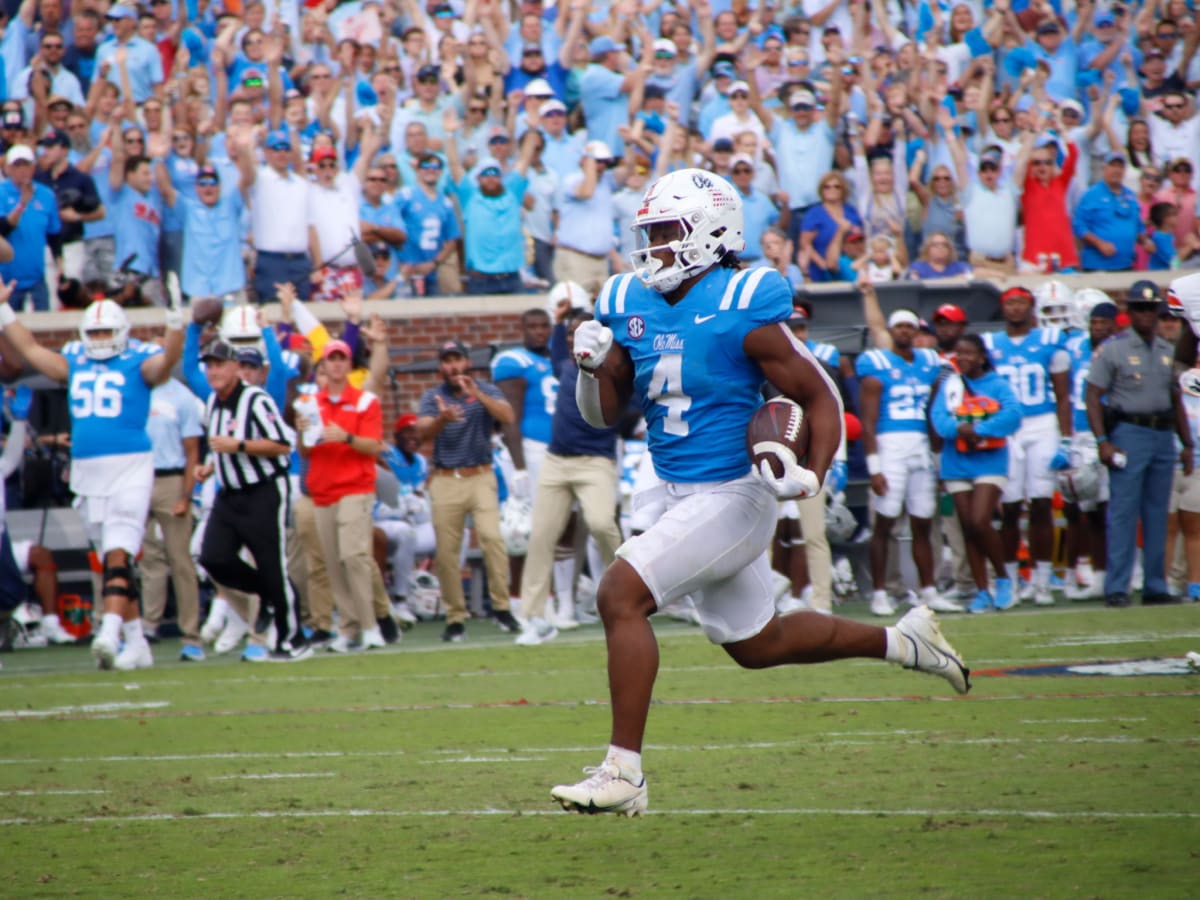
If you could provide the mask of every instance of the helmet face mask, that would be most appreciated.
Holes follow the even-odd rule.
[[[128,344],[130,325],[123,308],[112,300],[102,300],[91,303],[84,312],[79,331],[82,344],[88,357],[97,360],[106,360],[118,356],[126,350]]]
[[[629,255],[635,272],[644,285],[661,293],[673,292],[685,280],[720,263],[727,253],[736,253],[744,249],[742,201],[733,186],[721,177],[699,169],[682,169],[662,177],[648,187],[631,227],[639,237],[639,248]],[[670,263],[663,259],[669,252]]]
[[[1038,287],[1035,293],[1035,308],[1039,327],[1054,327],[1065,328],[1071,326],[1074,309],[1073,300],[1073,291],[1060,281],[1048,281]]]
[[[223,314],[219,330],[220,338],[238,350],[245,349],[256,349],[265,355],[265,347],[262,337],[262,330],[258,323],[256,310],[248,305],[239,305],[229,309]]]

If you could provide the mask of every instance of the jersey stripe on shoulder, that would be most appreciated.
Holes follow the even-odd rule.
[[[83,351],[83,347],[82,340],[71,340],[63,345],[62,350],[62,355],[72,355]]]
[[[619,275],[613,275],[608,278],[603,285],[599,296],[595,305],[595,313],[598,317],[610,314],[610,301],[613,285],[621,276]]]
[[[866,355],[872,366],[877,369],[881,370],[890,368],[887,358],[881,349],[876,348],[868,351]]]
[[[626,296],[635,276],[632,272],[620,276],[620,280],[616,287],[615,310],[618,315],[623,315],[625,312],[625,306]]]
[[[774,271],[771,267],[761,266],[750,270],[750,274],[744,281],[741,287],[736,308],[740,310],[747,309],[751,304],[756,287],[766,275]]]
[[[750,270],[739,270],[728,282],[718,308],[721,312],[732,308],[733,298],[735,293],[742,280],[749,274]]]
[[[356,403],[356,412],[362,412],[369,408],[372,403],[377,401],[377,396],[372,392],[364,390],[360,394]]]

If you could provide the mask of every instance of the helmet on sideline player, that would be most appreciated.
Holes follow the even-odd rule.
[[[1103,468],[1098,459],[1093,462],[1088,462],[1057,473],[1058,486],[1064,501],[1071,503],[1088,503],[1097,501],[1100,495],[1103,473]]]
[[[500,532],[510,556],[523,556],[527,553],[532,530],[532,505],[530,501],[509,496],[500,507]]]
[[[222,316],[219,332],[220,338],[233,346],[235,350],[256,349],[265,355],[265,347],[262,338],[262,330],[257,318],[258,310],[248,305],[242,304],[228,308]]]
[[[858,528],[858,524],[853,514],[843,502],[834,498],[831,494],[825,509],[825,528],[827,539],[835,543],[843,543],[848,542]]]
[[[1092,310],[1100,303],[1112,303],[1112,299],[1106,292],[1095,288],[1082,288],[1074,293],[1072,300],[1072,312],[1070,326],[1081,331],[1086,331],[1089,325]]]
[[[590,313],[593,311],[594,301],[592,297],[584,287],[575,281],[559,281],[554,284],[547,293],[547,310],[553,321],[557,318],[559,305],[566,301],[569,309],[582,309]]]
[[[130,326],[128,318],[123,308],[113,300],[105,299],[91,303],[84,311],[79,328],[80,338],[84,346],[86,355],[91,359],[104,360],[118,356],[125,351],[128,345]],[[111,332],[110,337],[100,338],[92,336],[98,332]]]
[[[1051,280],[1040,284],[1034,292],[1037,321],[1040,327],[1054,327],[1065,328],[1070,326],[1073,312],[1073,291],[1061,281]]]
[[[660,293],[671,292],[686,279],[720,263],[727,253],[738,253],[745,248],[742,202],[735,188],[721,176],[695,168],[687,168],[670,173],[654,181],[645,192],[631,227],[638,234],[639,248],[629,255],[637,277],[648,287]],[[657,245],[652,243],[651,228],[662,223],[679,223],[682,234],[666,243]],[[675,258],[669,266],[653,256],[656,251],[670,250]]]

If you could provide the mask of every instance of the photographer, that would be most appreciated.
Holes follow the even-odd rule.
[[[72,302],[81,288],[84,262],[83,223],[102,220],[106,211],[101,201],[93,178],[69,163],[68,155],[70,143],[66,132],[51,128],[38,142],[37,170],[34,176],[36,181],[50,188],[54,193],[61,223],[62,263],[59,272],[60,294],[65,306],[86,306],[86,297],[79,297],[79,303]]]

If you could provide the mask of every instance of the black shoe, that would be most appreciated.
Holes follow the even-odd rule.
[[[1117,608],[1130,606],[1130,600],[1128,595],[1124,593],[1116,593],[1112,594],[1107,594],[1105,598],[1105,606]]]
[[[286,641],[269,654],[268,661],[273,662],[295,662],[311,658],[314,654],[312,648],[304,643],[296,645]]]
[[[1151,594],[1143,594],[1142,599],[1142,605],[1164,605],[1177,604],[1182,602],[1180,597],[1167,593],[1153,593]]]
[[[265,603],[260,603],[260,605],[254,626],[253,634],[265,634],[273,623],[273,617]]]
[[[315,647],[324,646],[334,639],[335,635],[328,631],[323,629],[317,629],[312,632],[308,639],[309,646]]]
[[[521,626],[509,610],[494,610],[493,617],[501,631],[509,633],[516,633],[521,631]]]
[[[447,625],[442,634],[442,640],[445,642],[462,642],[465,638],[465,626],[461,623],[451,623]]]
[[[377,623],[380,629],[382,637],[387,644],[394,644],[399,638],[399,629],[395,620],[390,615],[377,619]]]

